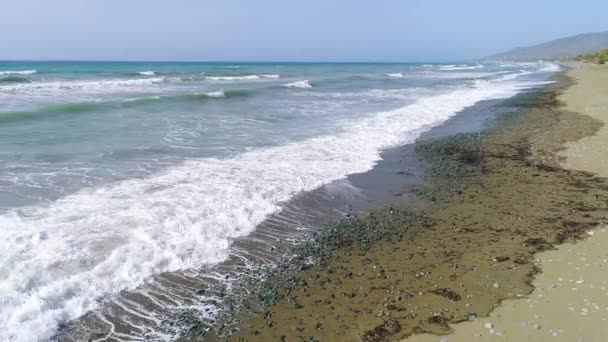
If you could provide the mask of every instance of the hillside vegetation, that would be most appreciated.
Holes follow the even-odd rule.
[[[596,33],[586,33],[559,39],[532,46],[518,48],[486,58],[488,60],[528,61],[532,61],[541,59],[546,60],[555,60],[572,59],[581,55],[594,54],[608,47],[608,31]]]
[[[608,62],[608,47],[607,49],[603,49],[602,51],[595,53],[582,54],[575,57],[574,60],[578,61],[593,62],[599,64],[604,64]]]

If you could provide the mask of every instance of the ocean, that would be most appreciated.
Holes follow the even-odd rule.
[[[351,175],[371,170],[387,148],[413,143],[420,135],[480,101],[508,98],[522,91],[547,84],[559,66],[547,63],[250,63],[102,62],[0,62],[0,341],[88,340],[107,341],[170,341],[184,333],[178,324],[172,324],[185,309],[210,323],[226,309],[225,299],[199,291],[201,283],[221,284],[230,291],[238,281],[239,275],[266,265],[266,257],[249,257],[246,242],[237,250],[233,241],[246,241],[264,220],[281,212],[292,198]],[[241,263],[225,264],[232,258],[242,259]],[[289,240],[276,228],[276,237]]]

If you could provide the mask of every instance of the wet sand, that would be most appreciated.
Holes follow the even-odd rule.
[[[542,273],[536,276],[533,283],[535,289],[526,300],[506,301],[488,317],[452,326],[455,332],[444,337],[433,335],[421,335],[405,340],[410,342],[427,341],[597,341],[606,341],[608,335],[608,235],[605,226],[589,231],[587,239],[576,243],[562,245],[556,250],[539,254],[536,261]],[[594,135],[572,142],[566,143],[566,149],[558,154],[564,158],[561,164],[567,168],[593,172],[602,177],[608,177],[608,108],[608,67],[585,64],[573,64],[567,74],[576,81],[560,98],[565,104],[563,109],[584,114],[603,122],[604,126]]]
[[[413,189],[424,202],[420,205],[384,207],[364,216],[350,218],[320,231],[293,251],[293,257],[282,264],[274,273],[251,289],[250,299],[236,318],[208,331],[197,334],[192,340],[301,341],[397,341],[415,334],[432,333],[434,341],[451,331],[450,324],[485,317],[505,300],[527,297],[533,290],[532,281],[539,270],[535,262],[535,255],[561,244],[588,236],[587,232],[606,219],[605,205],[608,198],[608,187],[604,181],[588,172],[568,170],[559,165],[559,154],[565,144],[595,134],[602,125],[599,120],[562,109],[558,98],[573,82],[562,76],[557,84],[535,93],[521,95],[502,104],[502,114],[496,127],[479,133],[469,133],[418,142],[416,148],[417,157],[426,165],[428,185],[421,185]]]

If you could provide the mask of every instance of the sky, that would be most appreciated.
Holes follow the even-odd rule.
[[[574,34],[608,30],[608,0],[511,0],[507,1],[475,0],[299,0],[0,0],[0,60],[32,59],[121,60],[313,61],[453,61],[474,59],[515,47],[533,44]]]

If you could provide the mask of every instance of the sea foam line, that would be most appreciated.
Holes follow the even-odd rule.
[[[248,80],[271,79],[276,79],[280,78],[280,75],[276,74],[264,74],[260,75],[254,75],[232,76],[206,76],[205,78],[209,80],[218,81],[231,81]]]
[[[153,274],[184,269],[195,269],[204,264],[217,263],[227,258],[231,242],[234,238],[247,235],[268,216],[281,210],[280,204],[302,191],[308,191],[351,174],[369,170],[381,159],[380,151],[388,147],[412,142],[423,132],[443,122],[465,108],[485,99],[513,96],[518,90],[510,81],[504,84],[484,82],[446,94],[423,98],[417,102],[399,109],[375,114],[347,127],[340,133],[310,139],[281,146],[250,151],[227,159],[206,158],[190,160],[165,172],[145,179],[129,180],[98,188],[86,189],[65,197],[47,206],[38,206],[9,211],[0,217],[2,254],[0,258],[0,328],[0,341],[42,341],[51,338],[60,323],[79,317],[98,306],[98,299],[115,295],[123,289],[133,289],[145,283]]]
[[[481,69],[485,67],[484,66],[480,64],[474,65],[476,66],[471,66],[466,64],[463,64],[459,65],[449,65],[439,66],[440,70],[449,71],[469,70]]]
[[[0,75],[29,75],[36,74],[37,72],[37,70],[6,70],[4,71],[0,71]]]
[[[312,85],[309,80],[300,80],[302,81],[297,81],[289,83],[283,85],[284,87],[293,88],[312,88]]]
[[[164,82],[167,79],[164,77],[154,77],[156,78],[120,79],[97,80],[79,81],[64,81],[44,82],[5,86],[0,86],[0,91],[25,91],[51,89],[100,89],[110,87],[123,87],[156,84]]]

